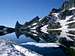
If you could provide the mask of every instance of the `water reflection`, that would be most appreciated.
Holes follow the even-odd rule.
[[[75,37],[75,12],[74,14],[75,8],[71,9],[73,8],[70,8],[67,4],[68,8],[69,9],[65,9],[65,8],[63,5],[61,8],[57,9],[53,8],[49,15],[42,18],[40,18],[37,16],[30,21],[29,22],[25,22],[22,26],[17,20],[15,27],[15,28],[6,27],[4,26],[0,26],[0,35],[3,35],[15,32],[17,39],[19,39],[21,35],[23,35],[27,37],[29,37],[35,41],[38,42],[48,42],[46,43],[50,42],[48,43],[52,42],[55,42],[64,43],[62,44],[67,43],[69,44],[65,44],[66,46],[72,44],[70,45],[75,46],[73,43],[75,43],[75,38],[72,37]],[[72,4],[67,3],[70,5]],[[62,4],[65,5],[65,4],[66,3]]]
[[[28,37],[26,37],[23,35],[22,35],[17,39],[16,35],[14,34],[16,33],[10,33],[12,34],[8,34],[1,36],[0,37],[0,41],[2,39],[14,42],[18,44],[29,42],[36,42],[34,40]]]
[[[14,32],[16,30],[13,28],[2,26],[0,26],[0,36],[8,34]]]

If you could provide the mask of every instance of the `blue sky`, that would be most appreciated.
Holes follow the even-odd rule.
[[[63,1],[64,0],[0,0],[0,25],[9,26],[10,27],[14,27],[17,20],[21,23],[23,23],[30,20],[36,16],[42,17],[48,15],[52,8],[59,8],[61,5]]]

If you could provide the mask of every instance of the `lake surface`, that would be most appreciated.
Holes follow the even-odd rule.
[[[1,36],[0,35],[0,39],[10,40],[17,43],[17,44],[29,42],[33,42],[31,41],[36,42],[34,40],[29,37],[24,37],[26,36],[22,35],[18,38],[16,37],[15,33],[10,33],[12,34],[8,34]]]
[[[35,45],[21,45],[24,47],[38,53],[44,56],[61,56],[59,55],[63,56],[67,56],[64,52],[62,48],[63,47],[39,47]],[[0,39],[3,39],[12,41],[17,43],[18,44],[30,42],[37,42],[35,41],[29,37],[24,37],[26,36],[22,35],[18,38],[16,37],[15,33],[10,33],[12,34],[8,34],[1,36],[0,35]],[[41,43],[40,42],[40,44],[41,44]]]

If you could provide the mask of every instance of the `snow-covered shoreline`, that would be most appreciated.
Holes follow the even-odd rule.
[[[0,56],[43,56],[35,52],[31,51],[30,50],[18,45],[13,43],[14,42],[4,40],[0,40]]]

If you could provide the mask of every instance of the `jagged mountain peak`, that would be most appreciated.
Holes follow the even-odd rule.
[[[75,7],[75,0],[66,0],[63,4],[61,8],[64,10],[67,10],[73,7]]]

